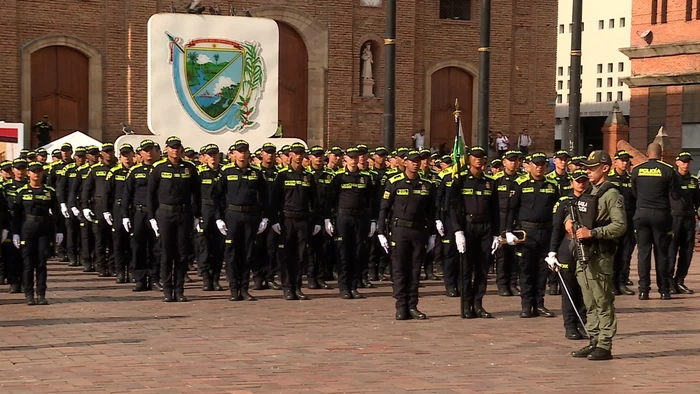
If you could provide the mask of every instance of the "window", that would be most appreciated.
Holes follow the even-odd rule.
[[[564,33],[564,26],[565,25],[561,24],[559,26],[559,32],[560,34]]]
[[[607,102],[612,102],[612,92],[607,92],[606,96]]]
[[[602,100],[602,94],[599,92],[597,92],[596,95],[596,102],[601,102]]]
[[[471,20],[471,0],[440,0],[440,19],[465,20]]]
[[[667,23],[668,4],[668,0],[661,0],[661,23]]]
[[[622,28],[626,26],[626,18],[622,17],[624,18],[620,18],[619,23],[619,27]]]
[[[557,103],[561,104],[562,102],[562,95],[560,94],[558,95],[557,96]]]
[[[608,63],[607,69],[608,73],[614,72],[613,71],[613,63]]]
[[[693,85],[686,85],[683,87],[682,102],[682,123],[700,123],[700,84],[695,84]]]
[[[619,91],[618,93],[617,91],[617,101],[620,102],[618,101],[623,101],[623,92]]]
[[[572,33],[573,29],[573,23],[570,23],[568,27],[568,32],[571,33]]]
[[[651,9],[652,7],[651,14],[651,24],[657,24],[658,4],[658,0],[652,0],[651,3]]]
[[[599,20],[598,23],[598,29],[600,30],[604,29],[604,20]]]
[[[602,73],[602,69],[603,65],[601,64],[597,64],[597,72],[598,74]]]
[[[563,89],[563,81],[559,80],[558,82],[557,80],[557,89],[559,90]]]
[[[665,124],[667,112],[667,96],[666,92],[667,88],[665,87],[653,87],[649,88],[648,99],[648,117],[647,144],[653,141],[660,127],[664,126]]]
[[[620,87],[624,86],[624,84],[621,80],[618,79],[618,84],[616,85]]]
[[[623,62],[619,62],[618,65],[618,72],[624,72],[624,64]]]
[[[613,78],[607,78],[607,87],[612,87],[613,85]]]
[[[609,19],[609,23],[608,25],[610,29],[611,27],[611,29],[615,27],[615,19]]]
[[[602,86],[602,78],[597,78],[596,82],[596,86],[597,88],[601,88]]]
[[[562,76],[563,74],[563,67],[558,67],[558,76]]]

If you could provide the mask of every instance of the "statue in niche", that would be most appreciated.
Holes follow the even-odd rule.
[[[362,65],[361,75],[362,83],[361,88],[362,86],[361,96],[366,97],[374,97],[373,89],[374,83],[372,68],[373,60],[373,56],[371,50],[371,46],[368,42],[364,47],[361,55]]]
[[[361,0],[361,2],[360,2],[362,6],[377,7],[381,6],[381,0]]]

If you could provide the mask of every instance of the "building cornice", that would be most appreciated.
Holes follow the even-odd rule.
[[[631,59],[658,57],[679,55],[688,54],[696,54],[700,53],[700,41],[694,41],[690,42],[682,42],[663,44],[644,46],[625,47],[618,50]]]
[[[631,88],[644,87],[681,85],[696,84],[700,84],[700,72],[694,73],[685,73],[663,74],[655,74],[643,75],[621,78],[619,79]]]

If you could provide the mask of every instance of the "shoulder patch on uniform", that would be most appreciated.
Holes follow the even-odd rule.
[[[562,196],[564,197],[560,197],[558,201],[563,201],[571,199],[571,197],[569,196]]]
[[[164,163],[168,160],[166,159],[163,159],[159,160],[154,163],[153,164],[153,168],[154,168],[159,165]]]
[[[487,180],[494,181],[495,179],[494,177],[488,174],[485,174],[484,172],[484,178]]]
[[[392,183],[392,184],[405,178],[405,175],[403,174],[399,174],[394,176],[389,179],[389,182]]]
[[[21,187],[16,191],[19,192],[20,192],[24,190],[27,190],[29,186],[27,185],[25,185]]]
[[[671,165],[661,160],[658,160],[657,162],[666,166],[673,169],[674,167]]]
[[[529,175],[523,175],[519,177],[514,181],[519,185],[520,185],[525,182],[529,180],[530,179]]]
[[[55,188],[51,187],[52,186],[45,185],[45,188],[51,191],[56,192]]]
[[[503,177],[504,176],[504,172],[502,171],[496,174],[491,176],[493,180],[497,180]]]
[[[692,178],[696,180],[700,180],[696,175],[692,175],[691,173],[691,178]]]

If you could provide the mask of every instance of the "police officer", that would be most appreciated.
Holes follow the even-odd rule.
[[[498,197],[494,190],[494,180],[483,172],[482,168],[486,157],[486,151],[481,147],[471,147],[469,154],[469,167],[462,170],[453,181],[450,191],[454,196],[450,199],[453,204],[450,215],[455,233],[455,244],[460,254],[459,259],[465,258],[465,262],[460,262],[463,267],[459,280],[461,285],[464,310],[460,312],[464,318],[492,318],[493,316],[483,308],[482,301],[486,291],[488,270],[492,257],[499,245],[498,236],[500,232],[499,227],[500,223]],[[465,252],[469,244],[469,254]]]
[[[9,231],[6,235],[3,231],[2,256],[6,266],[7,279],[10,286],[10,293],[20,293],[23,281],[22,277],[23,267],[23,259],[17,249],[13,247],[11,242],[13,233],[10,233],[13,229],[10,222],[12,219],[11,213],[13,212],[16,199],[17,191],[27,184],[27,168],[28,164],[26,160],[18,158],[12,161],[11,164],[13,175],[13,179],[3,185],[4,199],[0,200],[0,216],[4,216],[4,222]]]
[[[299,143],[295,143],[290,146],[289,157],[289,166],[281,169],[278,173],[273,191],[271,216],[272,228],[280,237],[280,276],[284,292],[284,300],[309,299],[301,290],[301,265],[305,258],[306,248],[310,237],[317,234],[322,229],[319,223],[321,216],[318,207],[316,184],[313,178],[302,166],[302,161],[306,153],[305,145]]]
[[[28,184],[18,189],[13,207],[12,220],[13,245],[21,251],[23,262],[23,284],[27,305],[48,305],[46,298],[47,260],[52,255],[54,242],[60,244],[63,240],[63,222],[51,212],[58,212],[59,206],[55,191],[52,187],[43,184],[43,165],[37,161],[28,164],[29,175]],[[36,299],[35,294],[35,274],[36,276]]]
[[[386,181],[385,174],[389,169],[386,164],[387,160],[388,152],[385,147],[381,146],[375,149],[374,154],[374,162],[371,169],[371,173],[375,187],[374,206],[378,208],[381,202],[383,192],[385,188]],[[388,264],[389,257],[383,250],[379,242],[377,237],[372,237],[368,240],[369,248],[368,281],[370,282],[379,280],[384,273]]]
[[[75,217],[72,217],[68,206],[69,186],[68,188],[69,179],[66,174],[67,166],[74,163],[72,145],[67,142],[61,145],[57,158],[55,150],[52,153],[54,160],[51,165],[48,178],[48,185],[55,188],[60,206],[60,212],[65,220],[66,235],[65,246],[59,249],[59,257],[62,261],[69,260],[69,266],[75,267],[80,265],[77,255],[78,231],[78,224]]]
[[[328,153],[328,159],[327,168],[332,171],[336,171],[342,168],[342,164],[344,152],[341,148],[337,146],[333,146]]]
[[[671,298],[668,274],[670,270],[670,265],[668,253],[672,229],[672,223],[670,199],[680,199],[682,195],[678,173],[668,164],[660,160],[662,151],[661,146],[656,143],[650,143],[647,150],[648,161],[637,166],[633,169],[631,177],[632,189],[637,202],[634,224],[637,234],[639,282],[639,300],[649,300],[651,261],[651,248],[654,247],[657,283],[662,300],[667,300]]]
[[[426,315],[417,309],[421,266],[425,260],[426,248],[431,250],[435,243],[434,226],[435,221],[434,208],[434,189],[430,181],[420,177],[418,172],[421,158],[420,153],[414,150],[409,152],[404,160],[405,170],[400,174],[393,176],[389,181],[384,192],[379,213],[378,237],[384,250],[389,254],[389,242],[385,235],[387,231],[382,224],[389,221],[392,242],[394,246],[391,255],[392,263],[393,295],[396,300],[396,320],[419,319],[427,319]]]
[[[325,232],[321,232],[311,237],[308,250],[308,260],[307,283],[308,289],[331,289],[331,286],[326,283],[325,278],[329,273],[326,270],[328,266],[326,262],[327,256],[331,249],[328,246],[330,241]],[[328,188],[334,176],[334,172],[327,169],[324,165],[325,153],[322,147],[318,146],[311,147],[309,156],[310,164],[306,171],[313,176],[316,183],[318,196],[316,201],[324,202],[328,193]]]
[[[454,193],[450,193],[453,182],[453,175],[454,169],[451,167],[445,167],[439,174],[441,180],[436,189],[435,207],[436,223],[436,229],[441,239],[441,246],[443,250],[443,280],[445,287],[447,297],[455,297],[459,296],[458,283],[458,278],[457,251],[454,238],[454,231],[452,227],[451,211],[449,208],[456,204],[449,200],[454,197]],[[441,163],[452,164],[452,159],[448,156],[441,159]]]
[[[53,128],[51,124],[48,120],[48,115],[43,115],[43,119],[35,124],[33,128],[35,133],[37,134],[38,142],[38,146],[43,146],[49,144],[51,140],[51,135]]]
[[[700,205],[700,191],[698,178],[689,172],[690,163],[693,159],[691,152],[681,151],[676,158],[676,165],[681,187],[681,199],[671,199],[671,213],[673,220],[673,235],[670,243],[669,258],[669,286],[672,293],[692,294],[693,290],[689,289],[684,282],[688,272],[694,250],[696,216]],[[678,257],[676,269],[676,255]]]
[[[278,240],[278,234],[268,226],[262,233],[258,234],[256,241],[257,253],[257,264],[253,264],[253,280],[254,278],[253,290],[261,290],[269,288],[276,290],[281,290],[282,288],[280,284],[276,282],[275,276],[279,271],[277,252],[279,243]],[[277,176],[278,170],[274,162],[276,151],[276,146],[271,143],[265,143],[261,149],[260,169],[263,177],[266,181],[268,201],[262,202],[268,206],[272,206],[272,197],[274,185]]]
[[[589,345],[571,354],[575,357],[586,357],[590,360],[612,360],[611,348],[617,325],[615,313],[612,275],[617,238],[623,235],[627,226],[623,198],[614,185],[607,182],[607,175],[612,165],[612,160],[607,152],[598,150],[592,152],[585,163],[592,187],[583,195],[578,198],[577,205],[582,227],[576,231],[576,237],[583,241],[588,251],[589,260],[587,266],[579,265],[577,269],[577,279],[582,290],[584,302],[587,310],[587,328],[591,338]],[[567,216],[565,226],[570,235],[574,232],[572,218]]]
[[[506,151],[502,159],[503,167],[503,171],[494,176],[494,190],[498,197],[500,218],[499,229],[505,229],[508,227],[506,224],[510,196],[514,186],[515,181],[521,174],[519,171],[519,162],[520,152],[515,150]],[[516,252],[515,247],[510,245],[504,245],[496,251],[496,280],[499,296],[509,296],[520,295],[520,290],[517,285],[518,277],[517,271]]]
[[[218,229],[216,223],[216,211],[214,193],[214,189],[221,176],[220,153],[219,147],[215,144],[210,144],[202,147],[201,163],[197,168],[201,182],[202,214],[202,224],[196,231],[195,241],[197,245],[198,255],[198,266],[203,282],[202,291],[219,291],[223,290],[219,282],[224,258],[224,237]]]
[[[94,235],[91,230],[91,226],[92,220],[83,216],[79,209],[81,202],[81,195],[82,185],[87,178],[91,166],[96,164],[100,149],[95,146],[89,146],[81,150],[76,148],[76,162],[74,167],[68,169],[69,185],[68,206],[70,206],[74,217],[78,220],[80,237],[78,243],[84,272],[95,272],[94,257],[94,245],[95,247]],[[105,271],[101,276],[107,276]]]
[[[430,164],[431,158],[431,154],[429,149],[423,149],[419,151],[421,158],[421,162],[419,170],[419,175],[432,183],[436,190],[441,179],[438,172],[431,168]],[[437,261],[439,262],[441,257],[441,251],[436,255],[436,249],[434,248],[426,254],[426,260],[424,264],[425,280],[435,280],[439,279],[435,275],[435,271],[434,262]]]
[[[161,277],[163,282],[164,302],[188,302],[184,294],[184,283],[188,265],[187,259],[193,226],[201,223],[201,207],[200,182],[197,170],[193,163],[182,159],[183,152],[182,143],[179,137],[171,136],[166,141],[167,151],[167,157],[155,163],[148,181],[147,206],[149,222],[156,236],[161,235],[161,264],[162,268]]]
[[[623,196],[628,226],[626,232],[618,241],[618,246],[615,258],[613,277],[615,288],[615,295],[633,295],[636,293],[628,288],[631,257],[636,243],[633,222],[636,205],[634,194],[632,190],[631,177],[629,172],[631,155],[627,151],[621,150],[614,155],[614,166],[608,175],[609,182],[617,187],[620,192]]]
[[[362,278],[363,261],[366,257],[367,229],[369,228],[369,238],[376,230],[376,216],[374,210],[374,204],[375,194],[370,173],[359,169],[359,158],[363,155],[359,148],[351,147],[345,151],[346,166],[342,172],[337,172],[330,184],[326,198],[326,204],[324,223],[326,232],[333,237],[335,231],[340,238],[338,281],[341,299],[360,299],[365,297],[357,291]],[[331,212],[337,212],[336,224],[334,227],[331,220]]]
[[[162,291],[163,287],[160,281],[161,275],[160,242],[158,235],[151,230],[148,215],[148,181],[155,162],[159,156],[154,140],[146,139],[139,144],[142,161],[130,169],[127,177],[120,206],[123,229],[131,235],[131,266],[135,283],[133,291],[138,292],[150,290],[154,287]]]
[[[527,234],[526,241],[518,244],[516,251],[520,269],[520,283],[522,310],[520,314],[521,319],[536,316],[555,317],[544,305],[544,296],[548,271],[547,266],[544,262],[549,246],[552,227],[552,213],[555,203],[559,200],[558,185],[545,177],[545,167],[547,163],[547,157],[544,153],[538,152],[532,154],[528,165],[529,173],[516,179],[510,200],[506,223],[506,239],[509,245],[515,245],[517,238],[511,231],[516,228],[525,230]]]
[[[558,185],[560,196],[571,195],[571,186],[567,170],[568,163],[571,157],[566,150],[559,150],[554,154],[553,161],[555,168],[546,175],[547,179],[554,182]],[[561,290],[559,289],[558,276],[552,271],[548,271],[548,280],[547,280],[549,289],[548,292],[549,295],[556,295],[561,294]]]
[[[268,201],[266,180],[259,169],[249,164],[250,154],[248,141],[238,140],[228,150],[233,153],[234,160],[229,164],[222,167],[221,174],[215,186],[213,196],[216,220],[216,225],[221,233],[226,237],[225,258],[227,273],[231,295],[229,301],[254,301],[258,299],[249,294],[249,279],[254,257],[256,235],[262,233],[268,227],[268,212],[269,206],[264,203]]]
[[[122,213],[120,206],[123,197],[126,181],[130,170],[134,164],[134,150],[131,144],[122,144],[119,148],[119,164],[111,168],[105,178],[105,185],[104,196],[101,207],[95,207],[100,209],[105,222],[111,229],[113,248],[111,252],[114,263],[114,268],[116,275],[116,283],[123,284],[131,281],[132,274],[131,263],[131,249],[129,243],[129,234],[123,226]]]

